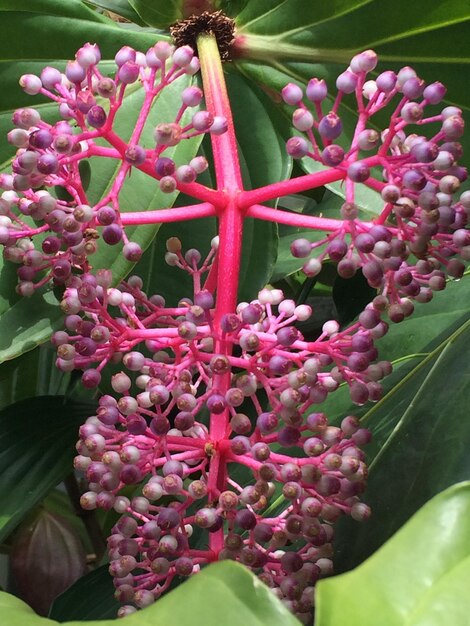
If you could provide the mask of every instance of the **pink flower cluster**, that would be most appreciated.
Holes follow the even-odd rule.
[[[28,297],[50,281],[63,288],[64,329],[52,335],[60,371],[82,370],[84,387],[100,387],[109,364],[122,364],[122,370],[111,378],[112,394],[101,395],[96,412],[81,428],[74,468],[86,475],[90,489],[81,497],[84,509],[114,509],[120,516],[109,539],[110,568],[124,615],[151,603],[169,587],[175,577],[188,577],[207,563],[228,557],[249,566],[303,622],[311,619],[316,579],[332,572],[333,523],[344,513],[363,521],[371,512],[361,500],[368,474],[363,451],[371,435],[354,416],[346,415],[339,425],[330,425],[320,407],[329,394],[345,383],[356,405],[381,398],[381,380],[392,370],[389,362],[378,360],[375,340],[387,333],[388,322],[400,322],[414,311],[413,300],[424,303],[445,286],[446,276],[459,278],[470,255],[470,193],[454,197],[467,173],[457,162],[461,154],[462,115],[454,106],[434,111],[446,92],[441,83],[425,84],[411,68],[373,75],[378,60],[372,51],[361,52],[338,78],[332,98],[324,81],[313,78],[305,89],[291,83],[281,91],[285,104],[295,107],[292,118],[296,134],[287,141],[287,153],[315,172],[252,190],[244,190],[233,122],[215,40],[206,34],[198,43],[198,59],[187,45],[175,49],[161,41],[144,54],[126,47],[117,52],[113,74],[101,68],[99,47],[86,43],[62,72],[47,66],[39,76],[24,75],[19,82],[27,93],[44,95],[57,103],[61,120],[46,123],[35,109],[16,110],[8,140],[18,149],[9,175],[0,175],[0,236],[5,258],[18,264],[18,292]],[[303,260],[306,276],[317,276],[325,259],[336,263],[339,274],[347,279],[360,270],[378,295],[347,329],[333,320],[325,323],[317,339],[304,338],[297,325],[311,317],[311,307],[289,300],[279,289],[265,288],[250,302],[237,303],[243,222],[250,217],[325,233],[325,237],[298,238],[292,245],[292,255]],[[194,291],[173,307],[161,295],[146,294],[137,274],[116,285],[109,269],[92,266],[97,246],[122,244],[125,260],[137,262],[143,251],[126,233],[126,227],[209,217],[219,218],[219,232],[205,258],[195,248],[184,251],[177,237],[167,240],[166,262],[192,275]],[[345,198],[338,218],[290,213],[263,205],[276,198],[342,180]],[[148,175],[148,183],[166,193],[181,191],[196,199],[194,205],[140,212],[122,211],[122,192],[129,173],[136,169]],[[202,155],[179,164],[171,151],[181,142],[206,132],[211,134],[216,190],[195,181],[209,165]],[[90,200],[80,166],[93,156],[116,161],[116,170],[99,202]],[[140,85],[144,97],[131,138],[123,140],[116,128],[125,93],[133,83]],[[181,105],[171,119],[155,124],[149,141],[147,132],[156,102],[172,84],[181,84]],[[340,106],[350,98],[359,114],[351,140],[344,133]],[[376,218],[361,221],[360,188],[376,191]],[[391,112],[385,129],[374,123],[387,107]],[[189,80],[201,67],[204,91]],[[431,138],[421,134],[429,125]]]

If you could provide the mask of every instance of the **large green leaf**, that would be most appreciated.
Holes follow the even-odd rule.
[[[466,482],[451,487],[431,500],[389,541],[374,555],[354,571],[318,582],[316,598],[316,626],[377,626],[441,626],[446,623],[456,626],[467,626],[470,612],[470,598],[468,592],[468,582],[470,578],[470,483]],[[388,491],[384,482],[383,491]]]
[[[143,21],[147,24],[159,28],[163,28],[168,26],[182,17],[182,12],[184,0],[129,0],[129,2]]]
[[[386,438],[378,432],[381,444],[370,466],[370,474],[366,498],[374,510],[374,521],[358,529],[353,546],[349,546],[347,559],[351,562],[361,560],[379,545],[403,524],[414,511],[436,493],[454,482],[468,478],[470,474],[470,459],[468,453],[470,442],[470,423],[468,419],[468,408],[470,401],[470,386],[463,381],[468,381],[470,373],[468,358],[470,347],[470,322],[466,322],[447,342],[445,346],[407,379],[403,380],[395,393],[390,393],[365,423],[374,429],[379,428],[388,432],[393,428]]]
[[[111,619],[115,618],[120,605],[114,597],[115,589],[112,578],[108,570],[108,565],[103,565],[82,577],[54,600],[49,613],[50,618],[62,622],[69,620],[92,620]],[[90,598],[94,599],[90,603]]]
[[[439,491],[460,480],[470,477],[470,466],[467,451],[470,444],[470,422],[468,418],[468,405],[470,398],[468,351],[470,347],[470,312],[468,308],[470,278],[466,276],[459,282],[449,284],[446,291],[436,294],[431,304],[417,305],[414,316],[400,324],[392,326],[388,334],[378,342],[382,358],[393,358],[397,360],[393,374],[384,383],[386,392],[382,400],[373,406],[357,407],[351,404],[346,388],[342,388],[328,399],[323,408],[334,421],[340,421],[347,413],[362,415],[362,423],[373,432],[372,442],[367,448],[370,471],[366,497],[374,513],[366,524],[360,525],[348,519],[341,520],[336,533],[336,546],[338,554],[336,565],[338,572],[350,569],[365,559],[397,530],[418,508]]]
[[[72,461],[75,454],[74,445],[77,439],[77,429],[87,416],[93,413],[93,405],[70,401],[61,396],[43,396],[18,402],[0,411],[0,520],[0,541],[4,539],[21,520],[31,507],[36,504],[71,471]]]
[[[462,0],[450,0],[444,3],[434,3],[431,11],[427,0],[417,0],[410,4],[407,0],[344,0],[332,3],[316,0],[306,3],[301,0],[267,0],[259,2],[248,2],[237,16],[236,67],[274,94],[278,94],[284,85],[291,80],[304,85],[313,76],[325,79],[333,90],[336,76],[346,68],[352,56],[362,50],[372,48],[378,53],[380,62],[377,71],[388,69],[396,70],[405,65],[412,65],[421,77],[430,82],[440,80],[448,87],[446,102],[462,107],[466,116],[470,107],[470,87],[461,78],[466,75],[470,54],[470,40],[467,35],[470,16],[470,5]],[[346,105],[340,108],[346,136],[356,117],[352,108],[354,97],[345,98]],[[470,140],[464,137],[463,142],[468,151]]]
[[[132,22],[141,26],[145,26],[145,22],[140,17],[138,13],[134,9],[129,1],[130,0],[85,0],[85,3],[101,9],[107,10]]]
[[[70,379],[70,374],[61,372],[55,367],[56,353],[52,345],[45,344],[13,360],[0,364],[0,409],[24,399],[42,395],[56,395],[65,393]]]
[[[253,626],[300,626],[300,623],[276,597],[269,589],[244,567],[233,562],[223,562],[208,566],[202,571],[146,609],[125,618],[125,626],[154,626],[158,624],[178,624],[178,626],[218,626],[222,623],[226,626],[238,626],[242,624]],[[51,626],[59,622],[38,617],[30,608],[17,598],[0,591],[0,616],[3,622],[9,626]],[[116,623],[114,620],[88,621],[89,626],[110,626]],[[65,626],[77,626],[84,622],[78,621],[64,622]],[[88,602],[94,602],[92,596]]]

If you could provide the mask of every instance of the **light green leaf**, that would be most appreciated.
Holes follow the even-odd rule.
[[[245,568],[237,563],[227,561],[210,565],[149,607],[125,618],[125,626],[155,626],[159,624],[176,624],[180,626],[219,626],[222,620],[224,626],[239,626],[243,624],[251,626],[301,626],[299,622],[265,585]],[[54,620],[41,618],[19,599],[4,592],[0,592],[0,616],[3,622],[9,626],[51,626],[59,623]],[[89,626],[110,626],[117,623],[113,620],[88,621]],[[63,622],[64,626],[78,626],[84,622],[78,621]]]
[[[76,454],[74,445],[78,437],[77,432],[79,426],[94,410],[94,405],[69,401],[62,396],[42,396],[17,402],[0,411],[0,520],[0,542],[8,535],[32,507],[43,499],[47,493],[65,477],[71,470],[73,458]]]
[[[352,572],[320,581],[317,588],[316,601],[316,626],[375,626],[379,623],[385,626],[441,626],[446,623],[456,626],[467,626],[470,609],[470,598],[468,592],[468,581],[470,577],[470,482],[465,482],[451,487],[431,500],[375,554]]]
[[[108,570],[108,565],[103,565],[83,576],[54,600],[49,613],[50,618],[61,622],[73,619],[87,621],[92,620],[111,619],[115,618],[120,605],[114,596],[115,589],[112,578]],[[90,598],[94,599],[90,603]]]
[[[428,0],[416,0],[411,3],[406,0],[342,0],[332,3],[314,0],[307,3],[300,0],[266,0],[248,3],[236,17],[237,31],[235,66],[244,74],[252,78],[279,99],[280,90],[289,81],[305,85],[311,77],[324,78],[333,91],[336,76],[346,69],[352,56],[365,49],[374,49],[380,58],[376,72],[392,69],[396,71],[406,65],[411,65],[426,82],[442,81],[448,89],[445,103],[460,106],[467,116],[470,109],[470,91],[461,80],[466,75],[470,56],[470,40],[467,35],[470,16],[470,4],[461,0],[450,0],[444,3],[434,3],[430,11]],[[345,106],[341,106],[341,116],[346,129],[343,135],[350,136],[349,131],[356,117],[354,99],[352,95],[344,99]],[[462,138],[468,153],[470,138]]]
[[[44,344],[14,360],[0,364],[0,408],[27,398],[43,395],[59,395],[65,393],[70,379],[70,373],[61,372],[55,367],[56,353],[52,345]]]
[[[182,11],[184,0],[128,0],[131,5],[146,24],[159,28],[163,28],[168,26],[178,20],[182,18]]]
[[[120,16],[132,22],[141,26],[145,26],[145,22],[140,18],[138,14],[133,8],[128,0],[85,0],[86,4],[88,4],[103,9],[107,10]]]
[[[470,422],[467,417],[470,397],[468,352],[470,348],[470,314],[468,308],[470,279],[467,275],[459,282],[449,284],[446,291],[436,294],[432,302],[424,305],[417,305],[414,317],[390,328],[388,335],[378,342],[382,358],[401,357],[392,375],[383,382],[386,392],[382,400],[372,406],[356,407],[350,403],[346,386],[334,394],[322,407],[334,422],[351,413],[362,417],[362,423],[372,431],[373,437],[366,450],[370,467],[366,498],[374,513],[367,524],[358,526],[354,521],[343,519],[336,532],[337,571],[344,571],[360,563],[382,544],[422,505],[439,491],[460,480],[467,479],[470,474],[468,450],[470,443]]]

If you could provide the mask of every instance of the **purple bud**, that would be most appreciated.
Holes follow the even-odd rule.
[[[217,414],[221,414],[225,409],[227,405],[224,396],[217,394],[213,394],[207,399],[206,403],[207,409],[212,413]]]
[[[285,103],[291,105],[298,105],[302,101],[303,95],[302,89],[298,86],[292,83],[288,83],[281,91],[282,97]]]
[[[146,158],[146,153],[145,149],[138,145],[132,145],[127,148],[125,152],[125,156],[124,157],[127,163],[137,166],[143,164]]]
[[[348,70],[339,75],[336,81],[336,86],[338,90],[344,92],[345,94],[349,94],[354,92],[356,88],[358,80],[358,76],[352,72]]]
[[[175,165],[174,161],[169,158],[165,157],[159,157],[155,162],[154,168],[158,176],[162,177],[164,176],[168,176],[172,175],[175,171]]]
[[[368,72],[372,70],[376,67],[378,60],[377,54],[372,50],[367,50],[354,56],[351,61],[350,65],[352,72]]]
[[[420,141],[413,145],[410,151],[411,155],[415,158],[417,162],[429,163],[435,160],[439,153],[439,148],[437,144],[431,141]]]
[[[62,74],[55,68],[47,66],[42,71],[40,76],[43,86],[47,89],[53,89],[57,83],[61,83],[62,78]]]
[[[290,326],[286,326],[278,330],[276,334],[278,342],[284,347],[290,346],[298,339],[300,334],[298,330],[294,327]]]
[[[138,79],[140,70],[140,66],[134,62],[130,61],[126,61],[119,69],[117,74],[118,78],[122,83],[127,84],[132,84]]]
[[[309,240],[302,238],[293,241],[290,247],[291,252],[294,257],[299,258],[304,258],[310,255],[312,245]]]
[[[135,63],[136,57],[136,51],[128,46],[124,46],[116,53],[115,58],[116,65],[119,67],[123,66],[126,62],[130,62]]]
[[[117,217],[117,214],[113,207],[107,206],[102,206],[97,212],[96,216],[98,223],[105,226],[114,223]]]
[[[154,51],[156,56],[159,60],[164,61],[170,57],[172,50],[172,46],[166,41],[158,41],[154,46]]]
[[[442,101],[447,91],[446,87],[442,83],[438,82],[435,82],[430,84],[424,89],[423,93],[423,97],[431,104],[436,104]]]
[[[42,149],[46,149],[50,147],[52,143],[53,139],[53,135],[49,131],[45,129],[41,129],[32,133],[29,137],[29,145],[34,148]]]
[[[40,156],[37,162],[37,170],[43,174],[47,175],[52,174],[57,172],[59,168],[59,163],[56,157],[52,154],[47,153]]]
[[[425,85],[424,81],[416,77],[411,77],[403,83],[402,87],[402,91],[405,97],[412,99],[415,99],[421,96],[424,90]]]
[[[446,139],[453,140],[459,138],[463,135],[464,129],[464,121],[460,115],[452,115],[445,119],[442,125],[442,131],[444,132]]]
[[[295,110],[292,116],[293,125],[298,131],[304,132],[312,128],[314,123],[314,119],[311,113],[306,109],[300,108]]]
[[[111,245],[115,245],[121,241],[123,233],[122,228],[116,224],[112,224],[105,227],[102,234],[103,239],[107,244]]]
[[[85,79],[86,75],[86,69],[82,66],[76,61],[69,61],[66,66],[65,73],[66,76],[69,81],[75,84],[80,84]]]
[[[198,175],[199,174],[205,171],[208,167],[208,163],[207,159],[203,156],[198,156],[191,159],[191,160],[189,164],[195,171]]]
[[[193,115],[192,120],[192,124],[195,130],[202,131],[208,131],[214,121],[214,116],[208,111],[199,111]]]
[[[194,169],[189,165],[182,165],[177,168],[175,173],[175,177],[178,182],[188,184],[194,182],[196,178],[196,173]]]
[[[134,263],[139,261],[141,258],[143,253],[142,249],[138,243],[132,242],[127,242],[123,247],[123,254],[126,260]]]
[[[115,83],[111,78],[107,77],[102,77],[98,82],[96,86],[97,91],[99,95],[105,98],[110,98],[114,95],[116,91],[116,87]]]
[[[95,97],[93,93],[87,89],[83,89],[76,95],[76,105],[78,110],[82,113],[86,114],[96,103]]]
[[[334,112],[330,112],[319,121],[318,130],[323,139],[328,140],[333,140],[337,138],[341,134],[342,130],[342,123],[339,117]]]
[[[372,129],[366,129],[359,134],[358,139],[358,145],[361,150],[370,150],[375,148],[380,138],[379,133]]]
[[[334,167],[338,165],[343,161],[344,157],[344,150],[340,146],[335,144],[331,144],[324,149],[321,154],[324,164],[331,167]]]
[[[307,155],[309,151],[309,146],[307,140],[302,137],[295,136],[290,138],[286,143],[286,147],[287,153],[295,159],[299,159]]]
[[[209,128],[209,132],[214,135],[219,135],[223,134],[227,131],[228,127],[227,121],[224,116],[215,116],[213,122]]]
[[[155,52],[153,48],[149,48],[145,55],[146,61],[146,63],[149,68],[153,68],[158,69],[162,67],[162,65],[161,60],[156,57]]]
[[[86,116],[87,122],[91,127],[96,128],[101,128],[106,124],[107,116],[105,111],[100,105],[96,105],[91,107]]]
[[[194,298],[194,304],[200,307],[205,310],[209,310],[213,307],[214,303],[214,299],[212,293],[204,288],[196,294]]]
[[[312,78],[309,82],[306,89],[306,94],[308,99],[313,102],[321,102],[326,98],[327,94],[327,85],[323,79]]]
[[[41,79],[37,76],[32,74],[26,74],[21,76],[19,82],[20,85],[25,92],[30,95],[35,95],[39,93],[42,87]]]
[[[86,68],[92,65],[96,65],[101,59],[101,53],[99,48],[97,44],[85,43],[77,52],[75,56],[77,61],[82,67]]]
[[[173,63],[179,67],[183,68],[189,65],[194,55],[193,49],[190,46],[186,45],[178,48],[173,52]]]
[[[235,332],[241,328],[242,322],[236,314],[232,313],[233,314],[226,314],[222,317],[221,322],[221,328],[222,332],[226,333],[230,333]]]
[[[347,171],[347,175],[352,181],[357,182],[364,182],[369,178],[370,174],[370,170],[368,166],[364,162],[360,161],[356,161],[349,166]]]
[[[101,375],[99,371],[95,369],[87,369],[83,374],[81,380],[84,387],[89,388],[94,388],[98,386],[101,380]]]
[[[14,112],[12,119],[14,125],[27,130],[31,127],[37,125],[41,119],[39,112],[34,109],[30,108],[26,108],[22,109],[19,109]]]
[[[409,102],[403,106],[401,110],[401,115],[402,119],[409,123],[414,123],[418,121],[422,118],[423,111],[420,105],[414,102]]]
[[[198,106],[202,100],[203,94],[202,90],[194,85],[183,90],[181,97],[182,101],[186,106],[191,107]]]
[[[390,93],[395,87],[397,80],[396,74],[392,71],[386,71],[378,75],[376,79],[376,84],[379,90],[385,93]]]

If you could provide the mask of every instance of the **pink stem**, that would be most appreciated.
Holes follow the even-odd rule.
[[[287,212],[276,209],[269,208],[261,205],[251,205],[246,213],[246,216],[283,224],[310,229],[325,231],[335,231],[348,226],[347,220],[343,220],[319,217]],[[363,222],[364,226],[371,227],[373,223],[367,222]]]
[[[247,210],[252,204],[257,204],[278,198],[283,196],[292,194],[323,186],[330,183],[346,179],[347,168],[350,163],[344,162],[340,168],[331,168],[314,173],[283,181],[249,191],[242,191],[239,195],[237,201],[240,208]],[[372,156],[361,161],[371,167],[373,167],[381,164],[382,160],[381,156]]]
[[[216,40],[212,34],[201,34],[198,39],[198,49],[207,108],[213,115],[225,117],[228,129],[224,134],[211,136],[218,195],[225,203],[216,205],[219,210],[219,234],[217,292],[214,319],[215,329],[219,337],[216,342],[216,349],[219,353],[229,355],[232,350],[232,343],[221,337],[220,322],[224,315],[235,311],[237,299],[241,255],[243,224],[243,216],[235,201],[242,188],[242,180],[232,115]],[[217,448],[218,442],[222,443],[225,437],[230,416],[227,409],[221,414],[210,414],[210,438],[216,445],[216,454],[210,465],[208,484],[214,489],[221,491],[225,489],[227,474],[227,465],[222,447]],[[213,389],[224,396],[230,385],[230,374],[216,376]],[[210,535],[210,548],[217,553],[223,548],[223,529]]]
[[[133,225],[152,224],[184,221],[191,219],[207,217],[211,217],[216,215],[215,207],[211,203],[206,202],[199,204],[189,205],[179,208],[162,209],[158,210],[127,213],[121,213],[121,221],[123,225]]]

